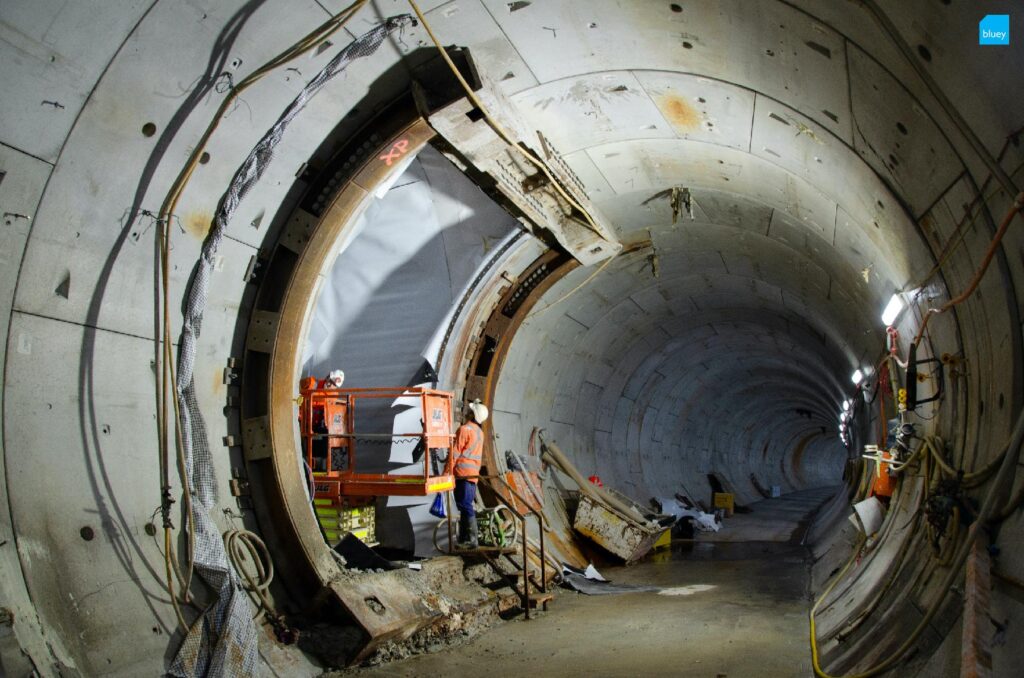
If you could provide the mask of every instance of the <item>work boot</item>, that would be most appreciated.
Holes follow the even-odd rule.
[[[456,546],[461,549],[474,548],[470,546],[470,516],[464,513],[460,513],[459,520],[457,541]]]
[[[476,549],[479,547],[478,534],[478,528],[476,516],[468,517],[468,537],[467,548]]]

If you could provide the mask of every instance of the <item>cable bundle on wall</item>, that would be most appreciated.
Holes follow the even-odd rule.
[[[256,634],[246,599],[234,593],[242,588],[237,569],[232,564],[249,551],[260,565],[254,574],[243,569],[251,594],[257,597],[260,618],[270,604],[266,594],[273,571],[264,545],[265,564],[255,554],[263,543],[253,534],[231,531],[227,548],[209,514],[216,501],[216,482],[205,427],[196,397],[192,373],[215,254],[230,219],[247,192],[256,184],[268,166],[287,126],[326,83],[345,69],[352,60],[374,53],[389,34],[412,23],[408,14],[388,19],[341,50],[299,93],[255,147],[235,173],[205,239],[196,271],[186,293],[186,309],[176,371],[172,353],[169,291],[171,218],[207,143],[227,110],[239,94],[270,72],[310,50],[339,30],[367,1],[358,0],[244,79],[225,98],[164,200],[158,219],[161,228],[162,378],[158,395],[160,411],[161,506],[164,518],[167,587],[179,622],[187,632],[169,671],[171,675],[188,676],[254,673],[258,657]],[[168,397],[174,409],[174,433],[178,466],[188,518],[189,555],[186,576],[177,571],[171,537],[168,432]],[[173,570],[187,596],[194,567],[217,594],[217,599],[189,629],[175,594]],[[167,393],[174,383],[173,397]]]
[[[1024,437],[1024,409],[1017,419],[1007,447],[994,460],[978,471],[970,473],[961,473],[942,461],[938,468],[959,478],[969,478],[969,482],[979,486],[992,479],[977,516],[963,540],[954,551],[951,546],[946,553],[940,554],[940,565],[949,565],[948,571],[937,589],[940,593],[928,608],[921,620],[904,641],[890,656],[869,669],[842,678],[871,678],[892,669],[911,648],[936,615],[965,562],[973,543],[990,522],[1004,519],[1007,509],[1014,509],[1013,501],[1002,507],[997,506],[1001,496],[1014,479]],[[824,678],[836,678],[822,669],[819,659],[815,618],[818,610],[859,557],[865,542],[862,538],[850,558],[817,599],[810,612],[810,641],[815,675]],[[924,454],[922,461],[942,459],[934,438],[930,439],[917,450]],[[950,542],[955,545],[958,535],[954,535]],[[925,470],[926,484],[930,474]]]

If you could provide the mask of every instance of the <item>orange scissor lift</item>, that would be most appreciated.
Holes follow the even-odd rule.
[[[365,523],[346,521],[345,516],[372,505],[376,496],[425,496],[454,488],[450,452],[454,439],[452,431],[452,393],[419,387],[346,389],[325,387],[312,376],[300,381],[300,431],[305,459],[312,473],[315,512],[330,542],[351,530],[366,541]],[[398,433],[360,432],[357,423],[360,402],[383,400],[418,400],[423,414],[419,431]],[[423,451],[421,474],[360,473],[358,468],[359,446],[386,444],[384,448],[390,451],[389,443],[396,439],[418,439]],[[441,450],[445,452],[445,467],[440,473],[433,472],[432,460]],[[364,527],[362,534],[355,528]],[[372,526],[369,533],[372,540]]]

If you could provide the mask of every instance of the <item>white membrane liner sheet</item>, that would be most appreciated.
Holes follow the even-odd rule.
[[[428,146],[416,157],[389,190],[365,210],[321,286],[303,357],[303,374],[321,378],[334,368],[345,371],[345,387],[396,387],[432,384],[424,379],[424,366],[436,357],[437,343],[456,306],[483,265],[501,244],[522,226],[489,198],[440,153]],[[389,545],[412,548],[425,555],[432,553],[431,534],[436,520],[427,513],[432,498],[391,498],[387,506],[400,509],[379,517],[378,538]],[[421,414],[406,402],[383,401],[357,411],[358,433],[412,432],[418,429]],[[360,472],[416,472],[412,441],[398,441],[389,446],[363,447],[357,458]]]

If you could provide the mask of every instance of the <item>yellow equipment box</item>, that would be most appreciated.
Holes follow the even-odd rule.
[[[713,500],[714,508],[719,509],[725,509],[727,516],[732,516],[734,512],[734,495],[731,493],[714,493]]]
[[[376,545],[375,524],[375,509],[373,505],[358,507],[347,507],[335,505],[330,499],[314,499],[316,516],[327,538],[328,543],[333,546],[339,542],[346,534],[351,533],[368,545]]]

